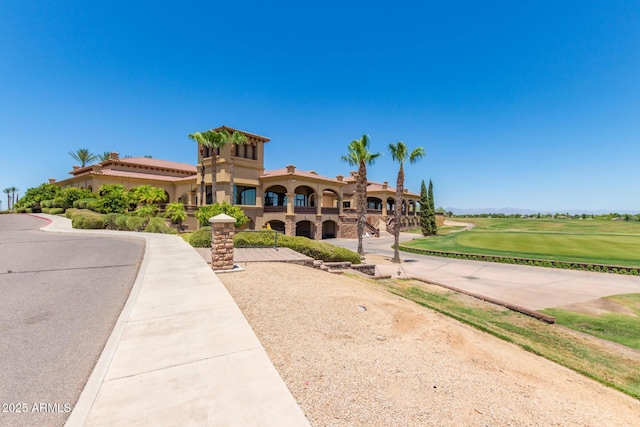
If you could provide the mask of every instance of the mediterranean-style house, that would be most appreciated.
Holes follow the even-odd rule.
[[[265,145],[269,142],[269,138],[223,126],[215,130],[225,129],[231,133],[240,132],[248,138],[244,145],[227,145],[220,150],[197,146],[197,166],[143,157],[119,157],[118,153],[112,152],[109,159],[83,168],[75,166],[70,173],[72,177],[61,181],[49,180],[62,187],[72,186],[97,191],[102,184],[120,184],[129,189],[146,183],[164,189],[169,202],[182,201],[186,206],[188,212],[193,212],[201,203],[210,204],[212,200],[211,169],[212,161],[216,161],[216,200],[229,202],[242,208],[251,221],[245,227],[251,229],[271,228],[289,235],[297,235],[315,239],[336,237],[357,238],[355,202],[356,172],[351,172],[349,176],[325,177],[314,171],[299,170],[292,164],[280,169],[264,170]],[[390,230],[394,220],[395,190],[386,183],[369,182],[367,189],[367,222],[365,232],[372,236],[379,236],[380,232]],[[401,230],[419,228],[419,194],[412,193],[405,189],[402,208]],[[230,163],[234,163],[233,174],[234,190],[230,191]],[[202,181],[205,185],[205,200],[198,200]],[[198,226],[195,219],[191,217],[188,223],[190,228]],[[437,215],[438,226],[444,223],[444,215]]]

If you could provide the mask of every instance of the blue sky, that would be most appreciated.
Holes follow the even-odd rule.
[[[348,173],[349,167],[339,161],[349,142],[365,133],[371,136],[372,148],[384,154],[369,170],[370,180],[395,182],[397,168],[388,152],[387,144],[401,140],[410,147],[425,146],[427,158],[406,168],[406,186],[418,192],[421,179],[433,180],[436,206],[464,208],[512,207],[546,211],[599,210],[638,211],[640,172],[640,2],[605,1],[289,2],[267,2],[25,1],[0,0],[0,139],[2,150],[0,189],[15,185],[22,191],[52,178],[65,179],[74,162],[67,152],[80,149],[195,163],[197,150],[186,134],[224,124],[272,138],[266,150],[265,168],[278,168],[290,163],[329,176]]]

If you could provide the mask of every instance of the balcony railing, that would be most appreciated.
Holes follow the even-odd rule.
[[[264,211],[265,213],[270,212],[274,212],[278,213],[279,212],[286,213],[287,209],[287,207],[285,206],[264,206]]]
[[[317,210],[316,207],[302,206],[295,206],[294,208],[294,212],[298,214],[315,214]]]

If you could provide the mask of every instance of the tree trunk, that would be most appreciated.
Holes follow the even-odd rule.
[[[358,246],[357,253],[364,256],[363,243],[362,239],[363,237],[366,219],[366,191],[367,187],[366,168],[365,162],[361,160],[359,167],[356,191],[357,221]]]
[[[234,144],[231,144],[230,149],[230,162],[229,167],[230,181],[229,185],[230,193],[230,204],[233,205],[235,204],[234,191],[234,177],[235,155],[235,148],[236,148]]]
[[[205,184],[204,180],[205,176],[205,169],[204,165],[201,165],[201,170],[200,168],[201,177],[200,175],[201,180],[199,194],[198,206],[202,206],[204,205],[205,189]]]
[[[212,149],[211,158],[211,167],[212,189],[212,204],[218,203],[217,202],[217,176],[216,178],[217,172],[217,156],[215,150],[216,149]]]
[[[399,263],[401,262],[399,254],[399,245],[400,223],[401,216],[402,210],[402,197],[403,191],[404,175],[403,166],[401,165],[398,173],[397,180],[395,200],[395,205],[394,216],[395,220],[394,231],[394,256],[391,262]]]

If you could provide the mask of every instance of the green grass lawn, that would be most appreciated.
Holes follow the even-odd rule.
[[[630,310],[630,314],[620,313],[605,313],[598,315],[592,315],[580,313],[554,308],[542,310],[542,312],[557,317],[556,323],[569,328],[640,350],[640,309],[640,294],[627,294],[608,297],[604,298],[625,307]]]
[[[630,266],[640,266],[640,222],[618,222],[603,220],[512,219],[463,219],[476,224],[476,228],[464,232],[442,235],[425,239],[417,239],[403,244],[403,246],[443,251],[551,260]]]

